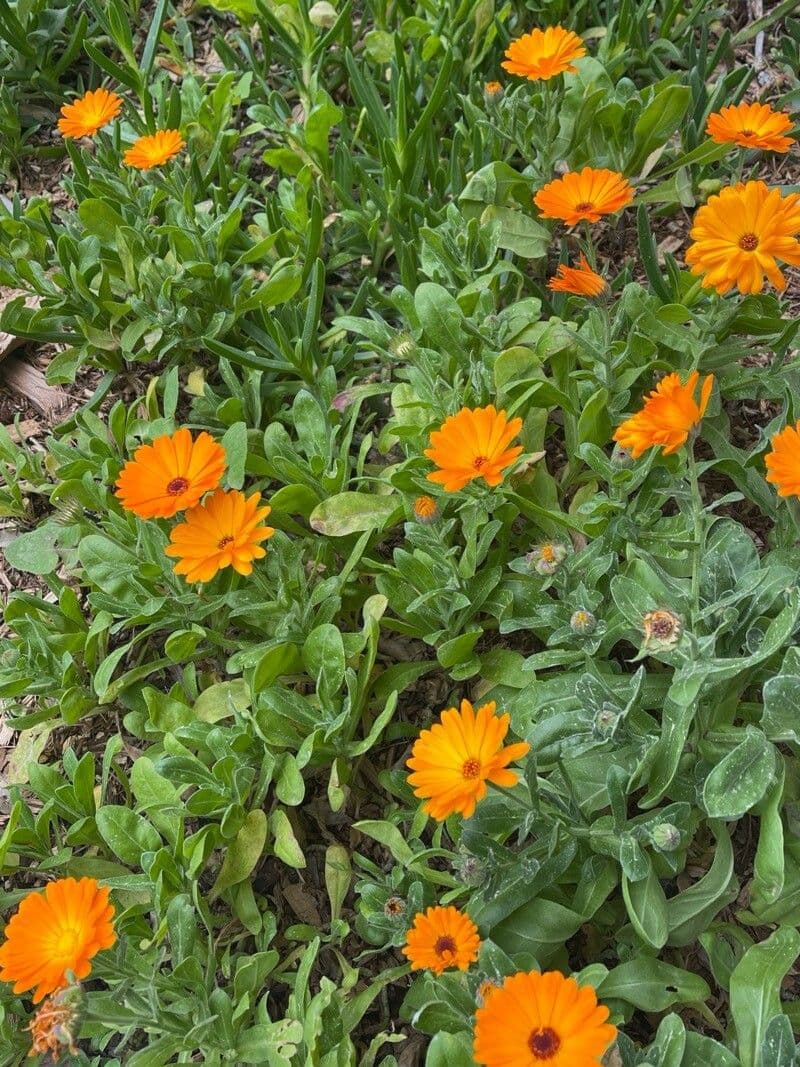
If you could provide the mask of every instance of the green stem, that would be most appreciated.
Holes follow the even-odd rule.
[[[694,628],[700,608],[700,569],[703,549],[704,535],[704,508],[699,486],[697,464],[694,452],[694,437],[688,442],[687,455],[687,472],[690,488],[690,503],[693,532],[693,551],[691,593],[691,600],[693,617],[692,622]]]

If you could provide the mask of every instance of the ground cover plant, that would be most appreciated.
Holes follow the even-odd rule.
[[[353,1067],[796,1067],[800,1062],[800,653],[800,365],[798,340],[800,27],[794,1],[741,6],[674,0],[343,1],[0,0],[0,329],[23,339],[74,402],[43,439],[1,428],[4,614],[0,638],[0,702],[15,745],[0,768],[0,1063]]]

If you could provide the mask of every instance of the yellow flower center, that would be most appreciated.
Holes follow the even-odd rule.
[[[528,1040],[528,1047],[536,1060],[548,1060],[555,1056],[561,1044],[558,1034],[551,1027],[533,1029]]]
[[[473,465],[474,469],[479,470],[485,465],[488,460],[488,457],[481,455],[476,457],[473,461]]]
[[[579,203],[575,205],[575,210],[581,212],[591,211],[594,207],[594,203],[588,201],[584,201]]]
[[[476,779],[480,773],[480,761],[475,758],[468,758],[464,763],[462,767],[462,777],[467,780]]]
[[[444,936],[439,937],[434,946],[434,951],[438,956],[443,957],[447,954],[453,955],[456,951],[456,943],[452,937],[444,935]]]
[[[82,930],[71,927],[68,927],[61,930],[56,937],[54,955],[58,957],[73,959],[80,949],[82,942]]]
[[[176,496],[182,494],[189,486],[189,481],[182,477],[176,477],[169,482],[166,488],[167,493],[172,496]]]
[[[746,233],[739,239],[739,246],[743,251],[751,252],[757,249],[759,243],[759,239],[757,235],[753,233]]]
[[[218,543],[218,549],[222,550],[228,545],[233,542],[234,538],[229,535],[225,535]]]
[[[547,544],[542,546],[540,554],[541,559],[547,562],[553,562],[555,559],[555,552],[552,545]]]

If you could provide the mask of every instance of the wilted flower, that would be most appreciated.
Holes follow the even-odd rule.
[[[461,853],[457,861],[455,861],[454,866],[459,879],[466,885],[473,888],[482,885],[486,879],[487,872],[485,864],[477,857],[468,853]]]
[[[410,961],[412,970],[427,969],[439,974],[453,966],[464,972],[477,959],[480,943],[477,927],[468,916],[454,907],[429,907],[426,912],[417,914],[407,936],[407,942],[402,951]]]
[[[594,718],[593,726],[597,735],[603,738],[608,738],[613,736],[620,718],[619,711],[612,706],[606,705],[597,712]]]
[[[345,411],[352,401],[352,393],[347,389],[336,394],[331,401],[331,408],[340,413]]]
[[[565,264],[560,264],[557,269],[557,273],[548,283],[548,288],[555,292],[563,292],[586,297],[596,297],[602,294],[607,288],[607,284],[604,278],[592,269],[583,253],[580,253],[578,267],[571,267]]]
[[[80,986],[76,984],[60,990],[50,997],[44,1000],[27,1028],[31,1034],[32,1046],[28,1056],[41,1055],[49,1052],[51,1061],[57,1063],[65,1047],[71,1056],[77,1056],[79,1051],[75,1043],[84,1014],[85,996]]]
[[[656,826],[652,832],[651,839],[654,846],[661,851],[666,852],[671,852],[676,850],[680,846],[681,840],[681,835],[679,830],[671,823],[663,823]]]
[[[644,635],[644,646],[663,651],[673,648],[679,641],[682,631],[682,624],[680,618],[670,610],[654,610],[645,614],[642,623]]]
[[[526,559],[527,565],[543,576],[549,576],[555,573],[568,554],[565,546],[559,543],[545,543],[534,547],[527,555]]]
[[[592,633],[595,629],[597,624],[597,620],[593,613],[583,609],[578,609],[571,616],[569,625],[573,632],[579,635],[587,635]]]
[[[412,335],[406,331],[399,331],[392,340],[390,344],[390,351],[397,357],[401,359],[407,358],[416,349],[417,345]]]

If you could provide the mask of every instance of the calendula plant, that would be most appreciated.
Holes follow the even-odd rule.
[[[0,327],[46,349],[47,375],[73,398],[60,424],[0,428],[3,624],[0,634],[0,701],[14,740],[1,772],[0,1060],[147,1067],[193,1062],[281,1067],[797,1067],[800,864],[797,834],[800,433],[793,291],[800,259],[800,195],[796,187],[796,24],[787,0],[758,17],[685,0],[411,4],[218,0],[207,6],[132,0],[0,0],[0,159],[17,184],[0,209],[0,282],[11,289]],[[754,41],[780,80],[755,77]]]

